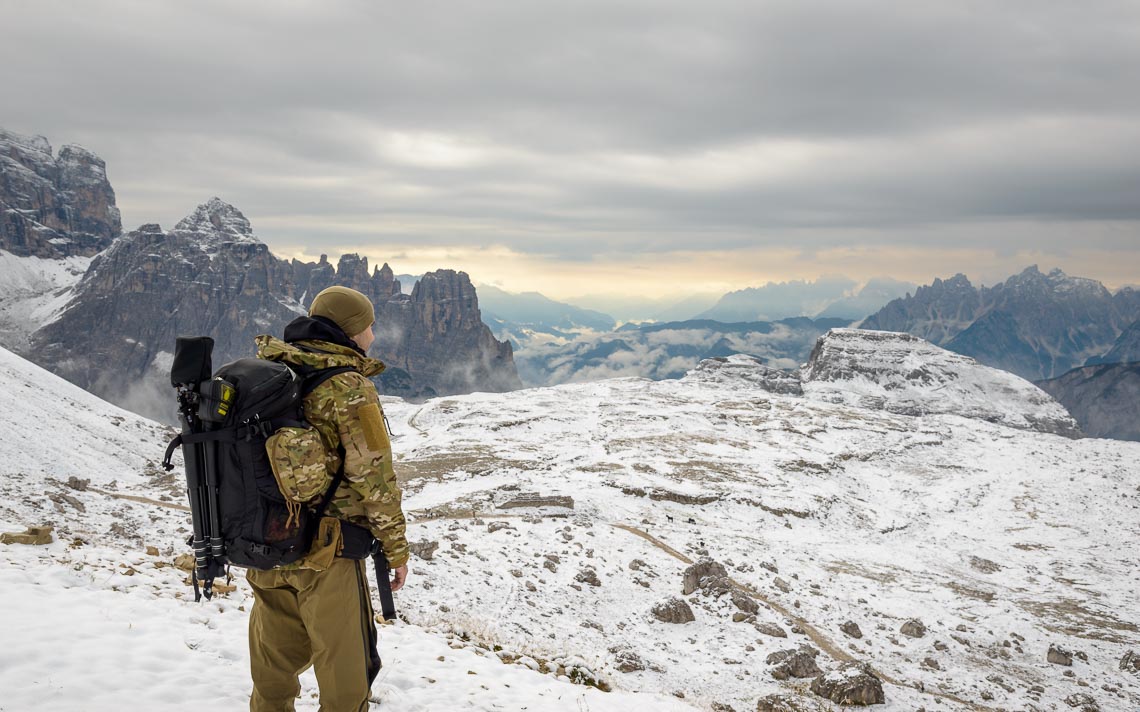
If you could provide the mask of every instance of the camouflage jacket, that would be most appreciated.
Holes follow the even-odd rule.
[[[327,514],[368,528],[381,543],[392,568],[404,565],[408,558],[405,520],[401,506],[402,496],[395,476],[388,432],[375,386],[366,378],[382,372],[384,365],[378,360],[365,357],[350,348],[323,341],[303,341],[299,343],[325,353],[307,352],[268,334],[256,337],[259,358],[292,364],[326,368],[350,366],[358,371],[338,374],[320,384],[304,400],[305,419],[318,430],[329,453],[330,475],[342,465],[337,446],[343,447],[345,476],[329,506]]]

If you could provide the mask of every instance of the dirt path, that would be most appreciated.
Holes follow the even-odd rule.
[[[855,658],[809,623],[781,604],[769,598],[749,585],[743,584],[729,577],[730,584],[767,605],[773,610],[796,624],[818,648],[839,662],[855,661]],[[649,542],[654,546],[687,565],[692,564],[692,559],[645,531],[631,525],[616,523],[610,523],[613,527],[626,531]],[[996,709],[968,701],[951,694],[932,691],[923,692],[936,698],[953,702],[979,712],[995,712]],[[876,669],[875,674],[886,683],[901,687],[912,686],[889,676]]]
[[[107,496],[143,504],[171,509],[189,513],[192,510],[187,506],[139,496],[120,493],[89,487],[88,490]]]

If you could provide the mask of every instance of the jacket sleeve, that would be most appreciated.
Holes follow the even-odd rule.
[[[404,565],[408,559],[405,519],[402,510],[402,495],[395,476],[389,436],[377,393],[373,384],[360,374],[350,373],[330,379],[334,386],[336,409],[335,420],[338,438],[344,452],[345,487],[352,489],[351,493],[338,494],[333,502],[341,513],[357,523],[368,527],[380,542],[392,568]]]

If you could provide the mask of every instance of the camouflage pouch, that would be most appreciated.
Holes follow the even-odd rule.
[[[303,567],[319,571],[326,570],[331,567],[341,548],[342,536],[339,520],[331,517],[323,517],[320,521],[317,533],[310,550],[303,560]]]
[[[313,428],[282,427],[266,440],[266,448],[272,470],[280,491],[287,501],[303,504],[308,503],[324,494],[332,482],[332,476],[329,471],[330,457],[317,430]]]

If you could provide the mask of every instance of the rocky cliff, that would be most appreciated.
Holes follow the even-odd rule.
[[[72,300],[60,317],[34,334],[29,354],[35,361],[111,401],[157,417],[167,416],[170,406],[166,377],[177,335],[209,335],[215,339],[214,365],[251,354],[253,337],[261,333],[280,334],[286,322],[305,311],[314,294],[332,283],[350,286],[370,295],[377,307],[377,341],[371,353],[390,365],[379,384],[385,392],[415,398],[479,390],[500,391],[520,387],[509,344],[498,343],[481,323],[476,294],[466,274],[443,270],[425,275],[412,295],[403,295],[388,265],[369,273],[367,261],[354,255],[343,256],[334,270],[325,257],[317,264],[277,259],[254,235],[248,220],[237,209],[216,198],[200,206],[168,232],[148,224],[120,238],[96,258],[74,290]]]
[[[120,215],[115,203],[115,195],[107,178],[104,160],[78,145],[64,145],[56,156],[46,138],[23,136],[0,128],[0,248],[18,256],[57,258],[92,255],[106,248],[121,231]]]
[[[865,329],[906,332],[1031,380],[1054,377],[1108,351],[1125,328],[1140,318],[1140,296],[1129,288],[1113,294],[1096,280],[1072,277],[1057,269],[1045,274],[1033,266],[992,287],[976,288],[962,275],[918,289],[914,295],[893,301],[860,324]]]
[[[815,399],[906,415],[948,414],[994,422],[1016,428],[1079,437],[1079,427],[1069,413],[1049,395],[1029,382],[1007,372],[978,364],[974,359],[943,349],[910,334],[852,329],[832,329],[818,340],[805,367],[801,371],[804,393]]]
[[[1112,363],[1078,368],[1058,378],[1040,381],[1036,384],[1058,400],[1071,412],[1087,435],[1093,437],[1140,441],[1140,362]]]

